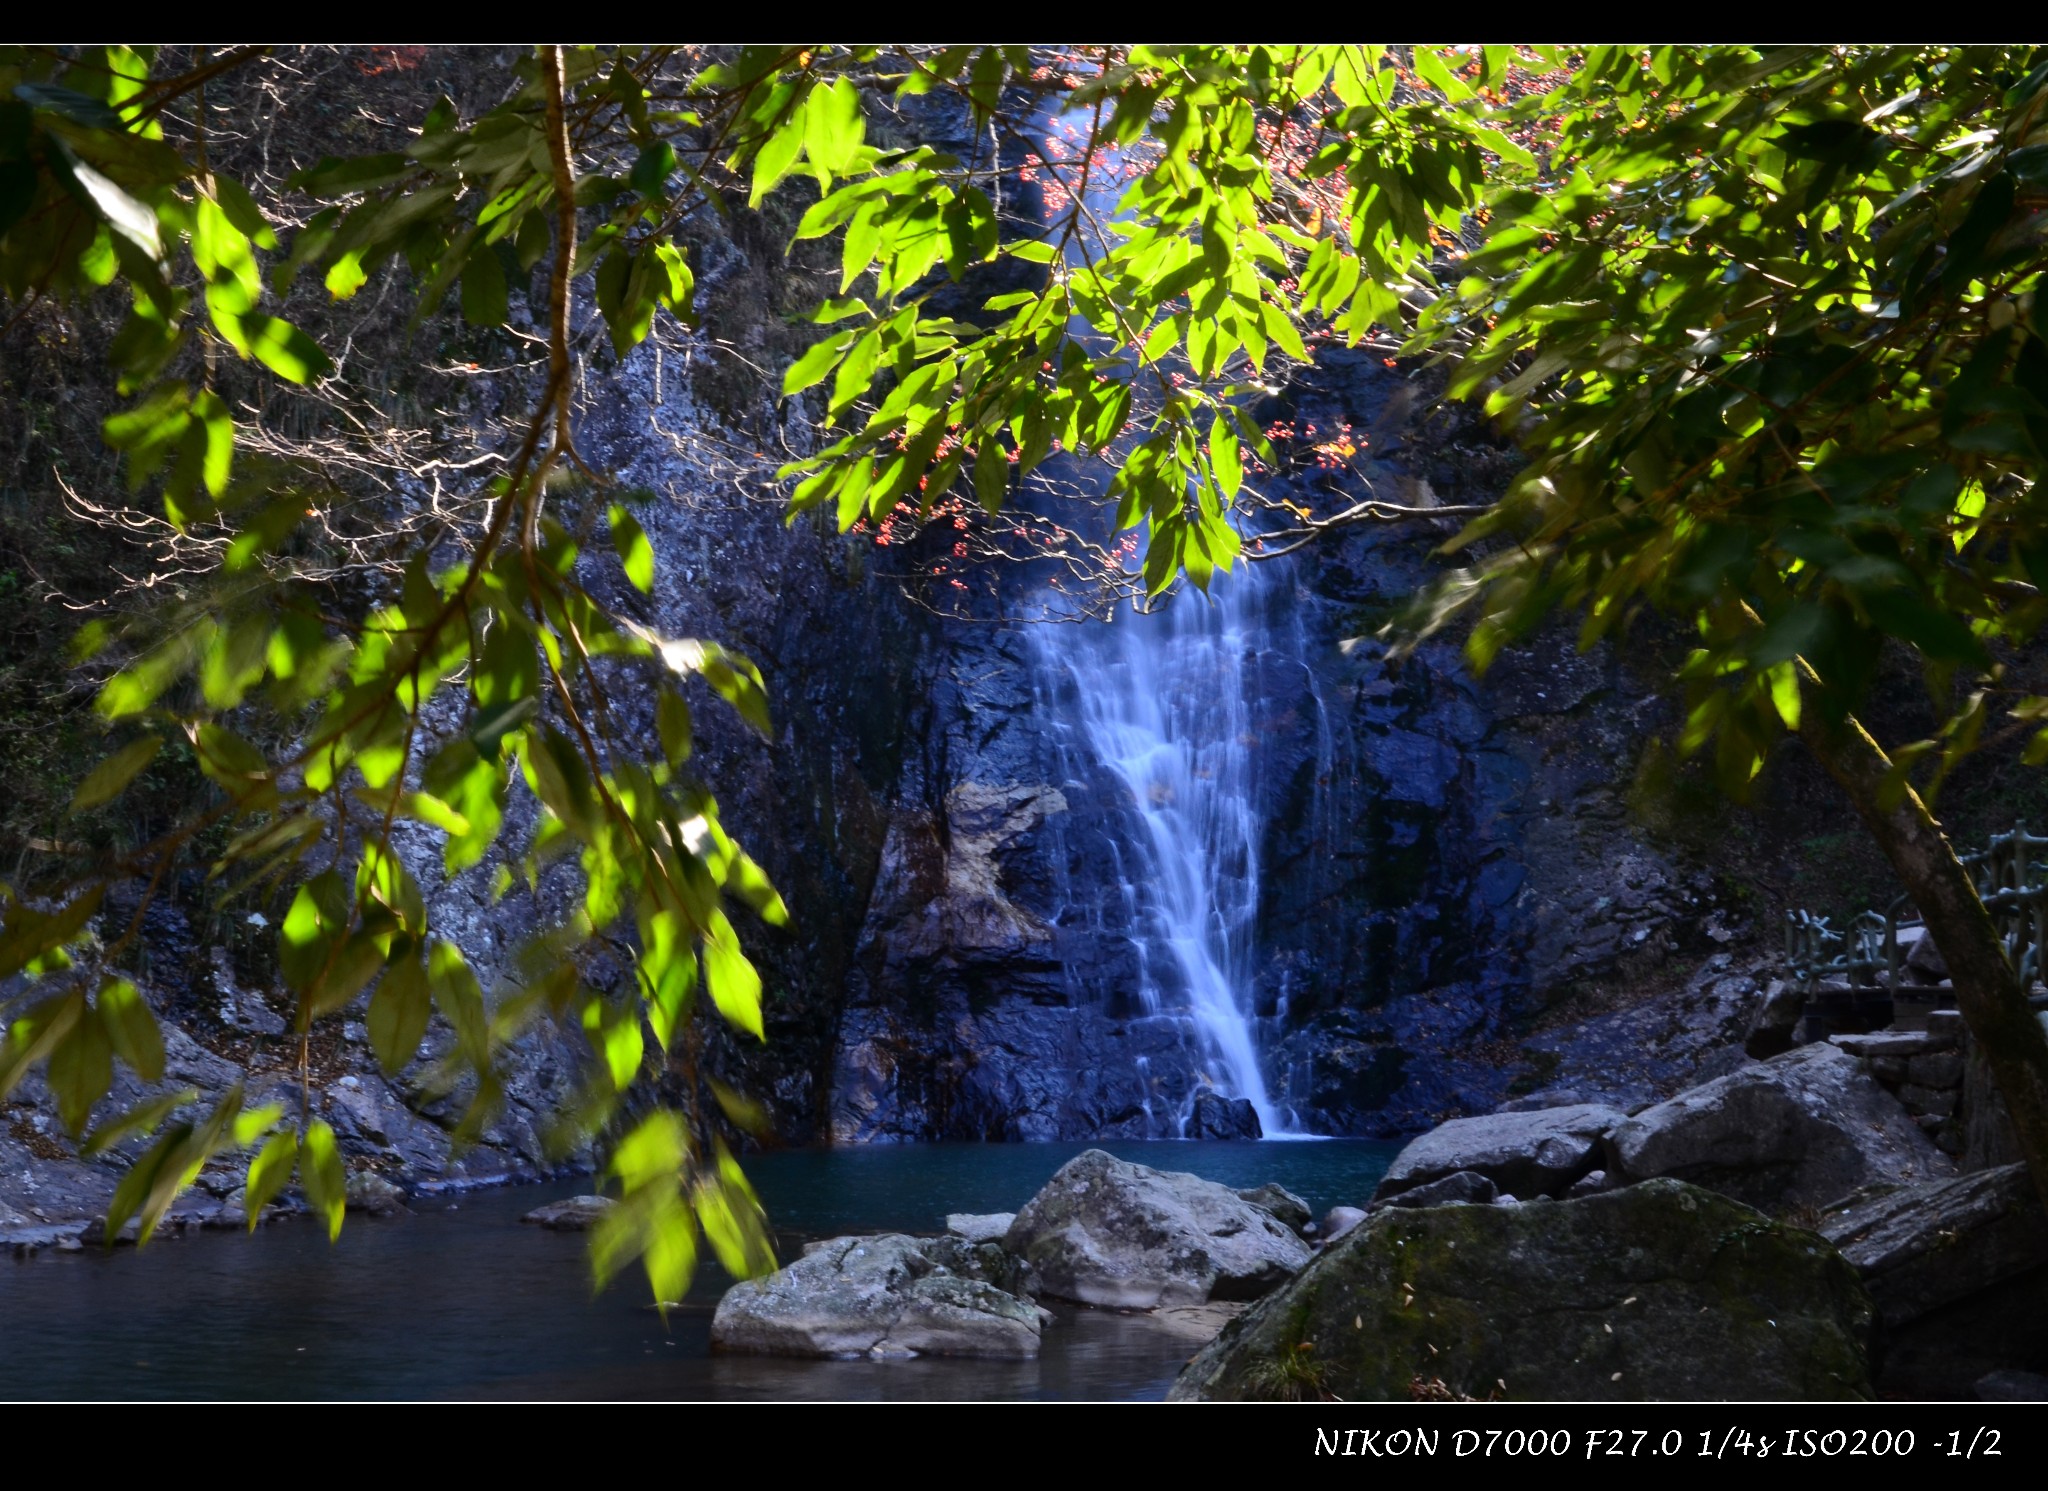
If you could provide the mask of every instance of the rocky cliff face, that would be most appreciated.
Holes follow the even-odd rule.
[[[1650,674],[1604,650],[1582,657],[1563,639],[1502,658],[1481,686],[1444,644],[1393,663],[1369,633],[1432,570],[1427,551],[1452,525],[1427,522],[1334,537],[1267,578],[1241,666],[1254,782],[1258,898],[1249,995],[1275,1105],[1311,1132],[1393,1135],[1577,1078],[1643,1102],[1693,1074],[1739,1015],[1749,984],[1717,1000],[1685,978],[1737,933],[1710,877],[1634,823],[1627,804],[1640,757],[1666,719]],[[1088,679],[1049,677],[1027,626],[941,625],[934,634],[921,726],[892,807],[884,857],[848,982],[829,1111],[837,1139],[1041,1138],[1172,1132],[1203,1065],[1185,1030],[1140,1008],[1139,945],[1149,888],[1129,883],[1140,829],[1131,790],[1075,737],[1073,692]],[[1470,430],[1414,428],[1400,414],[1412,386],[1376,359],[1333,357],[1275,410],[1298,426],[1372,428],[1372,458],[1348,478],[1455,503],[1483,498],[1499,479],[1504,455]],[[1622,1093],[1601,1079],[1614,1055],[1609,1005],[1631,1006],[1668,988],[1666,1015],[1687,1037]]]
[[[641,516],[660,556],[656,594],[610,598],[667,635],[718,639],[761,664],[778,724],[772,746],[752,739],[715,703],[699,711],[696,770],[795,911],[789,931],[741,927],[769,985],[767,1044],[715,1034],[710,1068],[766,1105],[776,1140],[1035,1139],[1245,1132],[1248,1108],[1212,1089],[1172,971],[1140,946],[1157,913],[1132,851],[1142,806],[1073,727],[1087,669],[1048,670],[1042,634],[1002,617],[1037,582],[1021,570],[975,619],[944,622],[904,600],[871,540],[785,519],[771,470],[805,439],[801,417],[767,393],[802,334],[784,319],[810,297],[776,227],[742,212],[707,230],[700,257],[701,332],[668,328],[617,366],[595,367],[584,386],[578,438],[588,459],[649,495]],[[1736,928],[1694,859],[1645,836],[1627,802],[1646,743],[1668,723],[1653,695],[1654,665],[1574,652],[1565,637],[1503,658],[1482,687],[1444,645],[1392,663],[1370,635],[1402,596],[1428,577],[1448,520],[1338,534],[1268,574],[1240,657],[1258,891],[1242,973],[1273,1103],[1292,1125],[1322,1133],[1399,1135],[1533,1088],[1648,1101],[1695,1073],[1747,999],[1746,967],[1700,968]],[[460,1167],[448,1168],[443,1137],[460,1105],[377,1075],[357,1024],[315,1056],[320,1101],[357,1157],[420,1178],[529,1173],[547,1161],[540,1134],[586,1056],[575,1033],[540,1032],[523,1043],[503,1119]],[[1485,498],[1504,477],[1507,455],[1476,427],[1420,420],[1409,373],[1334,351],[1261,417],[1370,433],[1344,481],[1449,504]],[[260,959],[202,957],[187,919],[168,903],[150,921],[151,998],[212,1058],[208,1090],[245,1076],[264,1091],[291,1067]],[[433,892],[436,912],[488,980],[522,936],[559,918],[566,879],[495,901],[488,864]],[[0,1160],[55,1164],[45,1097],[25,1089],[0,1136]],[[1616,1049],[1638,1052],[1650,1008],[1668,1052],[1618,1090]],[[1327,471],[1271,479],[1327,509]],[[438,854],[425,830],[404,851],[425,884]],[[905,121],[923,139],[965,129],[964,117]],[[1060,627],[1085,651],[1092,628]]]

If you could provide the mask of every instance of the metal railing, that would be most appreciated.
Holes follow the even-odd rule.
[[[1840,930],[1802,908],[1787,911],[1785,966],[1792,982],[1813,997],[1827,980],[1839,980],[1851,991],[1882,991],[1895,997],[1902,989],[1931,993],[1927,986],[1908,983],[1902,978],[1906,955],[1898,933],[1924,925],[1910,898],[1901,896],[1882,911],[1862,911]],[[2025,987],[2030,987],[2042,978],[2044,946],[2048,946],[2048,860],[2039,853],[2048,849],[2048,837],[2031,835],[2021,819],[2010,833],[1994,835],[1985,849],[1961,857]]]

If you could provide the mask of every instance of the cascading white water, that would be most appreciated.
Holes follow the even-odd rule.
[[[1259,879],[1252,751],[1254,741],[1244,674],[1247,650],[1255,646],[1262,566],[1245,566],[1213,583],[1210,599],[1190,591],[1151,616],[1121,610],[1109,627],[1037,627],[1041,665],[1070,673],[1079,725],[1090,753],[1126,785],[1140,830],[1123,860],[1141,971],[1140,1001],[1148,1014],[1184,1014],[1192,1024],[1207,1077],[1222,1094],[1250,1102],[1266,1135],[1279,1136],[1291,1128],[1272,1102],[1260,1063],[1249,996]],[[1156,972],[1164,965],[1178,975],[1170,1009]]]

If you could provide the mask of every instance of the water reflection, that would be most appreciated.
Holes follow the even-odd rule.
[[[332,1248],[318,1227],[289,1221],[248,1236],[210,1233],[121,1249],[0,1261],[0,1399],[217,1398],[239,1399],[480,1398],[619,1399],[1123,1399],[1160,1397],[1194,1346],[1157,1319],[1061,1308],[1036,1363],[933,1360],[834,1363],[710,1355],[709,1315],[727,1281],[708,1263],[686,1302],[662,1320],[634,1277],[593,1299],[582,1237],[520,1225],[524,1211],[584,1187],[572,1183],[420,1202],[415,1214],[382,1220],[355,1217]],[[939,1230],[945,1212],[1012,1210],[1083,1145],[895,1146],[757,1156],[748,1166],[777,1225],[782,1256],[795,1256],[804,1238],[849,1231]],[[1394,1148],[1358,1140],[1313,1145],[1120,1143],[1102,1145],[1125,1157],[1242,1186],[1278,1179],[1320,1208],[1368,1195]]]

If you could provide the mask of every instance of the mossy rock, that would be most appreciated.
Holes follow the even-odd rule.
[[[1441,1397],[1614,1401],[1657,1399],[1836,1400],[1871,1396],[1874,1311],[1853,1269],[1828,1242],[1724,1197],[1678,1181],[1659,1180],[1574,1201],[1382,1211],[1324,1251],[1290,1283],[1256,1305],[1188,1363],[1168,1396],[1175,1399],[1334,1398],[1353,1401]]]

